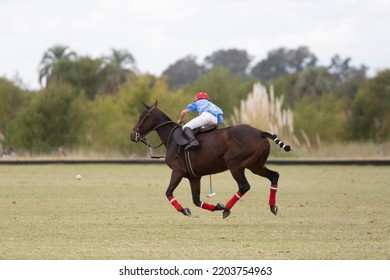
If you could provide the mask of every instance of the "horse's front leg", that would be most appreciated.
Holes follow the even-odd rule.
[[[206,203],[201,201],[200,198],[200,192],[201,186],[200,181],[201,183],[201,177],[196,177],[198,178],[189,178],[189,180],[191,188],[193,202],[196,206],[207,210],[212,212],[225,209],[225,207],[223,204],[219,203],[216,205]]]
[[[190,209],[182,207],[182,206],[176,199],[173,195],[174,191],[181,181],[183,177],[182,175],[177,172],[172,171],[174,172],[171,173],[171,177],[169,185],[166,191],[166,195],[170,203],[174,206],[177,211],[182,213],[186,216],[192,216]]]

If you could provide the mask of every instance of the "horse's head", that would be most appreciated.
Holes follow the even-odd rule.
[[[142,102],[143,106],[144,104],[145,109],[140,115],[138,120],[131,133],[130,137],[133,142],[138,142],[147,134],[155,128],[155,125],[151,116],[153,110],[157,108],[158,101],[156,100],[153,105],[149,106]]]

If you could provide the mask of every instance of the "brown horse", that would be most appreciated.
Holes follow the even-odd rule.
[[[156,131],[166,148],[166,164],[172,169],[171,178],[166,193],[167,198],[176,210],[187,216],[191,216],[191,212],[188,208],[184,208],[172,194],[183,178],[187,178],[190,183],[193,202],[196,206],[210,211],[223,210],[223,218],[229,217],[232,206],[251,188],[245,176],[245,169],[249,169],[253,173],[269,179],[271,183],[269,201],[270,209],[273,214],[277,215],[276,195],[279,173],[265,168],[265,163],[270,153],[270,144],[267,138],[272,140],[286,151],[291,151],[290,146],[286,145],[274,135],[259,130],[247,125],[239,125],[215,130],[210,132],[197,134],[197,138],[200,144],[200,148],[190,152],[185,157],[185,153],[172,136],[177,129],[181,127],[157,108],[157,99],[154,104],[150,106],[144,104],[145,109],[141,114],[138,121],[132,131],[130,137],[133,142],[145,141],[145,136],[152,131]],[[238,186],[238,192],[224,205],[220,203],[213,205],[202,202],[200,198],[201,176],[223,172],[229,169]]]

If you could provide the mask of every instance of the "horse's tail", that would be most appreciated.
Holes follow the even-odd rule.
[[[291,149],[290,145],[286,145],[284,142],[279,139],[278,139],[276,134],[271,134],[267,132],[262,132],[262,136],[268,138],[272,140],[281,148],[286,152],[291,151]]]

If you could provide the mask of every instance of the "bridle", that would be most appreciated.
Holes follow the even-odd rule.
[[[152,111],[157,108],[155,107],[157,106],[153,106],[149,108],[145,108],[146,113],[147,112],[140,121],[138,126],[133,128],[134,136],[134,141],[138,142],[140,141],[147,146],[148,146],[150,152],[151,147],[152,149],[157,148],[163,145],[163,141],[160,145],[154,146],[150,145],[147,141],[146,136],[147,135],[153,131],[154,131],[159,128],[170,123],[172,123],[176,124],[174,121],[170,120],[164,122],[157,125],[154,124],[153,119],[154,118],[150,118]],[[151,120],[154,127],[142,135],[139,131],[140,131],[140,128],[143,124],[149,117]],[[172,129],[169,135],[167,143],[170,139],[173,132],[178,126],[178,125]]]
[[[139,133],[140,128],[148,117],[150,117],[151,113],[151,112],[157,107],[153,106],[149,109],[145,108],[146,113],[147,112],[140,122],[138,126],[133,128],[134,136],[134,141],[138,142],[142,139],[149,133],[155,129],[155,128],[149,131],[144,135],[141,135],[140,131]],[[153,119],[152,122],[153,124]]]

